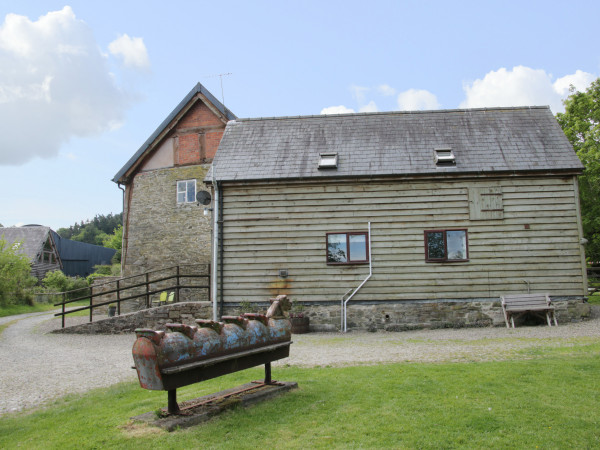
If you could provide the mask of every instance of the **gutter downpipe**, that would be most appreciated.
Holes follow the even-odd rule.
[[[122,244],[121,255],[121,277],[123,274],[124,264],[126,260],[127,246],[127,239],[129,228],[128,217],[129,219],[129,202],[127,202],[127,213],[125,216],[126,196],[126,188],[122,187],[121,183],[117,183],[118,188],[122,191],[122,215],[123,213],[122,222],[122,226],[123,230],[122,239],[121,246]],[[132,189],[132,187],[129,188]]]
[[[218,181],[220,188],[220,194],[219,198],[221,203],[221,207],[219,208],[218,215],[219,233],[218,237],[219,247],[219,290],[220,308],[219,317],[223,317],[224,303],[224,234],[223,225],[224,221],[223,216],[223,201],[224,195],[223,191],[222,186]]]
[[[369,254],[369,274],[363,281],[352,293],[344,302],[345,294],[342,298],[342,330],[345,334],[347,331],[347,304],[353,297],[363,286],[370,279],[372,275],[372,260],[371,237],[371,222],[368,222]]]
[[[214,172],[213,174],[213,185],[215,194],[213,212],[213,258],[211,279],[212,289],[211,287],[213,308],[213,321],[218,321],[218,312],[217,314],[218,300],[217,285],[218,249],[219,235],[220,233],[218,217],[219,209],[219,192],[218,185],[214,180]]]

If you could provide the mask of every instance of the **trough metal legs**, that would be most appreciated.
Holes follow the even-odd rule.
[[[180,410],[177,402],[177,398],[176,389],[173,389],[168,391],[168,407],[167,409],[169,414],[175,414],[179,412]]]
[[[168,401],[167,412],[170,414],[177,414],[181,411],[177,402],[177,389],[167,390],[168,394]],[[267,362],[265,365],[265,369],[264,384],[268,385],[272,384],[271,363]]]

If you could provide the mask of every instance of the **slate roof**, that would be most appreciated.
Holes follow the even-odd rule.
[[[141,156],[148,150],[157,137],[168,127],[172,120],[176,118],[179,114],[194,97],[198,94],[202,95],[229,120],[233,120],[237,117],[209,92],[201,83],[197,83],[181,102],[175,108],[136,152],[122,168],[117,173],[111,180],[116,183],[123,183],[127,181],[124,176],[136,163]]]
[[[41,226],[25,226],[21,227],[6,227],[0,228],[0,238],[4,238],[10,246],[17,241],[22,243],[19,252],[26,255],[31,263],[35,262],[40,254],[51,230],[49,227]]]
[[[213,163],[214,179],[219,181],[250,180],[302,179],[378,176],[524,172],[540,171],[579,172],[584,168],[548,107],[517,107],[452,110],[354,114],[248,119],[239,119],[229,122]],[[456,167],[436,167],[434,153],[435,148],[451,148],[456,158]],[[319,153],[338,152],[338,169],[318,170]],[[210,183],[213,178],[210,172],[205,181]]]

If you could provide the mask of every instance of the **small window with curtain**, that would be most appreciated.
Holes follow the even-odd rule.
[[[327,253],[327,264],[359,264],[369,262],[368,232],[343,232],[341,233],[327,233],[326,237]]]
[[[192,180],[185,180],[177,181],[177,204],[194,203],[196,200],[196,180],[194,179]]]
[[[425,258],[427,262],[451,262],[468,261],[468,242],[466,229],[461,229],[457,230],[427,230],[424,232],[425,240]]]

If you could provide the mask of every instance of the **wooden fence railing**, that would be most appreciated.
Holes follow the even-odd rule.
[[[62,328],[65,328],[65,316],[76,312],[89,310],[89,322],[93,321],[94,310],[111,305],[116,307],[115,313],[121,316],[121,306],[122,302],[138,299],[137,310],[143,309],[169,302],[179,302],[181,297],[181,291],[191,289],[207,289],[206,297],[210,299],[210,266],[186,265],[179,265],[150,271],[140,274],[96,284],[92,286],[62,293],[62,302],[53,305],[62,307],[61,312],[56,313],[55,316],[62,316]],[[89,305],[77,307],[66,311],[66,305],[89,299]],[[203,274],[190,270],[195,267],[204,267]],[[105,298],[101,301],[94,302],[94,298]],[[203,284],[196,284],[200,280],[204,280]],[[164,302],[161,296],[166,298]]]

